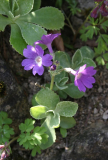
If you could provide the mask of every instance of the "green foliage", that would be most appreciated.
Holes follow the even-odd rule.
[[[49,110],[55,109],[57,103],[60,101],[59,96],[48,88],[44,88],[46,89],[41,89],[36,95],[36,100],[39,105],[42,105],[48,107],[48,109],[51,109]]]
[[[78,87],[73,84],[75,83],[71,83],[66,85],[69,87],[63,90],[66,94],[72,98],[73,98],[77,99],[82,97],[82,95],[83,97],[85,93],[80,91],[79,91]]]
[[[10,128],[9,125],[10,123],[11,125],[12,121],[9,117],[8,119],[8,114],[5,112],[1,111],[0,114],[0,144],[2,144],[3,142],[3,144],[7,142],[9,142],[9,139],[12,137],[10,136],[14,134],[13,128]]]
[[[17,140],[19,143],[19,145],[24,145],[22,146],[26,149],[28,149],[32,150],[31,155],[33,156],[37,155],[36,154],[37,151],[40,155],[41,151],[41,145],[46,143],[48,139],[48,135],[45,133],[46,131],[45,127],[34,127],[35,120],[30,119],[26,119],[25,122],[26,123],[21,123],[19,126],[20,131],[21,129],[21,133],[18,139]]]
[[[67,2],[69,6],[67,7],[69,8],[72,15],[76,14],[77,12],[81,12],[81,10],[77,7],[78,3],[76,0],[66,0],[66,2]]]
[[[72,117],[65,117],[61,116],[60,119],[60,127],[65,128],[63,129],[68,129],[74,127],[76,124],[76,122],[74,118]]]
[[[98,36],[97,41],[96,41],[98,45],[96,45],[98,46],[94,48],[95,52],[96,62],[97,60],[98,65],[105,65],[105,61],[108,61],[108,60],[106,60],[104,55],[108,50],[108,45],[107,47],[108,41],[108,35],[106,34],[105,33],[107,32],[108,22],[108,20],[105,20],[100,14],[100,17],[96,19],[93,18],[89,16],[88,21],[89,25],[87,26],[83,26],[81,30],[80,29],[81,36],[79,37],[83,40],[81,41],[87,41],[89,39],[93,39],[93,36],[96,35]],[[106,32],[103,34],[101,33],[101,29],[105,30],[103,31]],[[90,58],[89,55],[88,58]]]
[[[0,30],[3,32],[7,24],[11,26],[11,31],[10,42],[12,46],[15,50],[21,54],[23,53],[23,50],[27,44],[32,45],[34,44],[34,42],[41,39],[42,35],[47,33],[45,29],[58,30],[63,27],[64,23],[64,17],[62,13],[57,8],[51,7],[46,7],[39,9],[41,4],[41,0],[1,0],[0,7]],[[45,48],[45,46],[41,46],[44,48]]]
[[[78,108],[78,104],[74,102],[66,101],[61,101],[63,102],[59,102],[56,107],[55,112],[55,113],[59,113],[60,116],[69,117],[71,117],[75,115]]]
[[[42,119],[46,117],[46,112],[48,111],[48,107],[40,105],[36,105],[38,106],[31,107],[30,110],[30,114],[31,114],[33,118],[38,119]]]
[[[70,67],[74,69],[75,70],[79,69],[79,67],[84,66],[82,65],[86,64],[88,68],[90,66],[96,67],[96,65],[94,61],[93,60],[93,59],[95,55],[94,51],[89,47],[88,46],[84,46],[82,47],[75,52],[72,58],[72,62],[71,59],[66,53],[61,51],[55,52],[55,60],[59,61],[60,64],[61,65],[56,68],[56,73],[58,69],[59,70],[62,70],[64,68],[70,68]],[[78,88],[78,87],[75,86],[73,82],[74,82],[74,75],[70,74],[69,73],[69,77],[68,76],[66,73],[67,72],[61,71],[60,73],[58,72],[59,74],[55,76],[54,83],[55,81],[56,90],[55,90],[59,95],[61,98],[66,99],[67,97],[67,95],[73,98],[81,98],[84,94],[84,92],[80,92]],[[68,84],[69,80],[69,78],[70,76],[70,79],[72,83]]]
[[[49,147],[55,142],[56,136],[55,132],[55,128],[57,128],[61,125],[63,129],[67,129],[74,126],[75,125],[75,121],[72,117],[75,115],[78,108],[78,104],[74,102],[64,101],[60,102],[59,96],[51,90],[48,88],[44,88],[46,89],[41,89],[33,98],[39,105],[34,106],[30,108],[30,113],[33,118],[38,119],[44,119],[42,126],[43,126],[47,129],[46,131],[46,135],[47,133],[49,137],[47,142],[43,145],[42,143],[40,147],[43,149],[45,149]],[[62,80],[61,83],[64,84],[68,81],[67,80],[66,78]],[[34,105],[34,100],[33,103]],[[63,124],[64,122],[64,126]]]
[[[64,67],[62,68],[66,68],[70,67],[70,64],[67,56],[65,52],[60,51],[56,51],[58,52],[55,52],[55,60],[59,61],[60,62],[60,66]]]
[[[72,58],[72,67],[73,69],[77,68],[77,67],[83,60],[82,53],[81,55],[81,50],[79,48],[74,54]]]
[[[60,127],[60,132],[63,138],[65,138],[67,135],[67,130],[63,128]]]
[[[83,40],[81,41],[87,41],[87,39],[92,39],[94,34],[97,35],[99,30],[99,28],[95,26],[86,26],[88,27],[84,27],[80,30],[81,36],[79,37]]]

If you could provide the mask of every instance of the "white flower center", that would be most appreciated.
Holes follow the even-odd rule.
[[[42,65],[42,58],[39,56],[38,55],[35,59],[36,65],[37,63],[39,67],[40,66]]]
[[[77,78],[77,79],[81,79],[80,78],[82,75],[82,73],[78,73]]]

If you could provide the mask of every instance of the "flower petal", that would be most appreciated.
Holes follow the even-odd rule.
[[[51,39],[52,41],[57,37],[60,35],[61,35],[61,33],[57,33],[55,34],[51,34]]]
[[[42,57],[44,53],[44,50],[38,45],[36,45],[35,48],[37,54]]]
[[[37,65],[35,65],[32,72],[34,76],[37,72],[39,74],[37,75],[42,75],[44,71],[44,70],[43,66],[40,66],[40,67]]]
[[[92,77],[82,76],[80,79],[84,85],[88,88],[92,88],[93,87],[92,83],[95,83],[95,81],[94,77]]]
[[[31,64],[35,65],[35,61],[32,59],[24,59],[21,64],[23,66],[27,66],[25,65]]]
[[[78,79],[74,81],[75,86],[78,86],[78,89],[81,91],[85,92],[86,90],[85,86],[83,84],[80,80],[81,79]]]
[[[24,70],[31,70],[35,65],[31,63],[27,65],[24,67]]]
[[[52,61],[50,61],[54,58],[49,54],[47,54],[43,56],[42,59],[42,63],[44,66],[48,66],[47,67],[52,65]]]
[[[86,69],[86,64],[82,66],[81,66],[78,71],[78,73],[84,71],[85,67]]]
[[[28,48],[23,50],[23,54],[26,58],[30,58],[33,59],[37,56],[35,48],[32,46],[28,45],[27,47]]]
[[[85,75],[92,76],[95,74],[96,74],[96,70],[94,70],[94,67],[88,67],[83,71],[81,72]]]

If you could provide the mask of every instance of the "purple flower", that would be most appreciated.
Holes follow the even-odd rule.
[[[0,160],[3,160],[10,155],[10,149],[8,148],[5,149],[5,147],[4,149],[5,145],[0,145],[0,152],[1,156]]]
[[[108,6],[107,6],[108,4],[107,3],[105,4],[105,1],[99,9],[100,12],[103,16],[107,16],[108,15],[108,10],[106,9]],[[107,4],[107,5],[106,4]]]
[[[51,72],[52,71],[56,70],[56,65],[52,65],[50,68]]]
[[[4,148],[6,146],[4,145],[0,145],[0,150]]]
[[[38,75],[42,75],[44,71],[44,67],[42,66],[46,66],[48,67],[52,65],[52,61],[50,60],[52,60],[52,56],[49,54],[43,55],[44,53],[43,49],[39,46],[37,45],[36,44],[35,48],[32,46],[28,45],[27,47],[28,48],[23,50],[23,55],[28,59],[24,59],[22,62],[22,67],[23,65],[25,70],[29,70],[33,69],[32,72],[34,76],[37,72]]]
[[[62,34],[58,33],[56,34],[52,34],[44,35],[40,38],[43,40],[39,40],[34,43],[34,45],[39,44],[39,43],[42,44],[46,45],[50,53],[54,53],[53,52],[51,44],[54,39],[60,35]]]
[[[92,11],[91,16],[91,17],[96,18],[97,18],[99,10],[99,6],[98,6]]]
[[[74,82],[75,86],[78,86],[78,89],[81,91],[85,92],[86,90],[86,86],[88,88],[92,88],[93,87],[92,83],[95,83],[95,81],[94,77],[92,77],[96,72],[96,70],[94,70],[94,67],[87,67],[86,69],[86,64],[84,65],[78,69],[78,70],[73,72],[72,74],[76,75],[75,76],[75,81]]]
[[[94,0],[98,2],[103,1],[102,5],[99,7],[99,5],[92,11],[91,16],[91,17],[96,18],[97,18],[99,12],[100,12],[102,16],[108,16],[108,1],[98,0]]]

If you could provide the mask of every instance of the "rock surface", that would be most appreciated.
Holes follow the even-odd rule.
[[[9,117],[12,119],[14,124],[13,125],[15,132],[17,133],[18,128],[18,124],[24,120],[27,115],[28,117],[29,112],[29,108],[28,103],[26,97],[26,96],[23,91],[21,87],[22,86],[19,86],[16,80],[14,75],[12,73],[9,68],[6,64],[4,60],[3,60],[1,56],[0,59],[0,82],[3,83],[4,89],[4,90],[1,96],[0,97],[0,111],[4,111],[8,113]],[[17,125],[16,122],[16,118],[17,120]]]
[[[48,153],[48,157],[46,154],[45,156],[45,160],[108,160],[108,123],[106,122],[99,121],[99,122],[93,124],[83,131],[83,132],[71,137],[69,142],[69,147],[67,148],[65,147],[65,150],[62,148],[63,146],[64,148],[63,143],[61,149],[60,147],[57,148],[57,144],[56,143],[56,148],[53,152],[53,155],[51,151]],[[34,158],[33,160],[44,160],[40,158],[38,159],[37,157],[36,159]]]
[[[81,10],[85,10],[92,9],[95,5],[94,0],[77,0],[79,5],[79,7]]]

